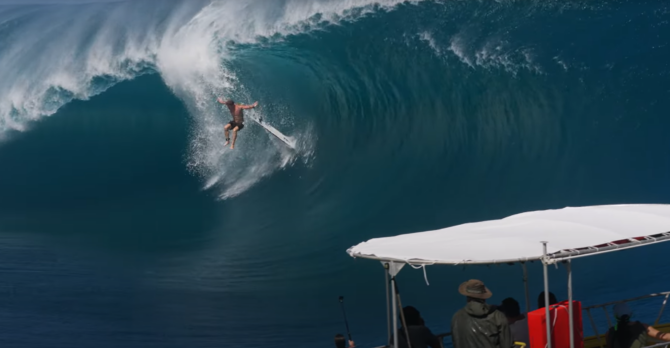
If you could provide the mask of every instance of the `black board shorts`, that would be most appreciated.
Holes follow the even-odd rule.
[[[235,127],[239,127],[238,130],[239,131],[243,129],[244,127],[245,126],[241,123],[237,123],[233,120],[234,121],[230,121],[228,124],[231,126],[230,129],[234,129]]]

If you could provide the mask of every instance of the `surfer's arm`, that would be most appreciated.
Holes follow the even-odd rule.
[[[240,108],[245,109],[251,109],[255,108],[258,104],[258,102],[256,102],[252,105],[239,105]]]

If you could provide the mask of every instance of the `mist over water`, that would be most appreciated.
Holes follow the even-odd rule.
[[[0,1],[0,269],[0,319],[7,347],[190,347],[237,346],[318,347],[331,345],[333,335],[344,330],[337,296],[344,295],[354,340],[362,347],[383,345],[386,334],[383,273],[377,262],[349,259],[344,250],[367,239],[501,217],[525,211],[583,205],[670,202],[668,148],[670,7],[663,1],[348,1],[145,1]],[[420,270],[403,269],[399,278],[404,303],[417,306],[433,332],[447,332],[452,314],[464,304],[455,288],[465,279],[480,278],[494,291],[494,304],[508,296],[523,298],[520,268],[502,267],[427,267],[428,287]],[[662,258],[666,245],[574,262],[575,296],[586,305],[667,290]],[[223,127],[231,117],[215,100],[219,96],[261,106],[247,114],[259,116],[299,143],[293,152],[248,119],[233,151],[224,146]],[[564,269],[552,270],[551,290],[564,299]],[[531,264],[531,301],[541,290],[540,266]],[[657,307],[640,304],[635,314],[653,321]],[[653,270],[639,271],[635,262],[653,263]]]

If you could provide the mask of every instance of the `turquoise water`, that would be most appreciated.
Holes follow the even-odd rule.
[[[29,347],[331,347],[333,334],[345,331],[337,298],[344,295],[353,337],[363,347],[384,344],[386,334],[383,271],[377,262],[351,259],[344,250],[367,239],[502,217],[524,211],[596,204],[670,202],[668,151],[670,54],[668,2],[587,1],[551,2],[482,1],[283,1],[184,1],[0,3],[0,269],[0,320],[5,346]],[[667,289],[666,245],[574,261],[575,296],[588,305]],[[456,290],[461,281],[479,276],[494,291],[494,302],[509,296],[523,299],[520,268],[498,267],[428,267],[428,287],[420,270],[404,269],[398,277],[404,303],[417,306],[434,332],[448,331],[450,317],[463,303]],[[215,102],[217,95],[262,105],[256,112],[282,132],[299,140],[299,150],[292,153],[257,126],[249,123],[240,135],[234,152],[223,146],[223,127],[230,117]],[[551,289],[564,300],[565,270],[552,270]],[[541,290],[540,265],[531,265],[531,303]],[[654,320],[655,306],[636,306],[636,315]]]

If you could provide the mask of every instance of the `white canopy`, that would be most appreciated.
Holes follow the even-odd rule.
[[[566,259],[660,242],[670,239],[670,205],[609,205],[607,206],[571,207],[562,209],[531,212],[514,215],[503,219],[465,224],[437,230],[407,234],[383,238],[375,238],[347,249],[349,256],[415,264],[486,264],[536,260],[543,259],[543,242],[547,242],[548,263]]]

